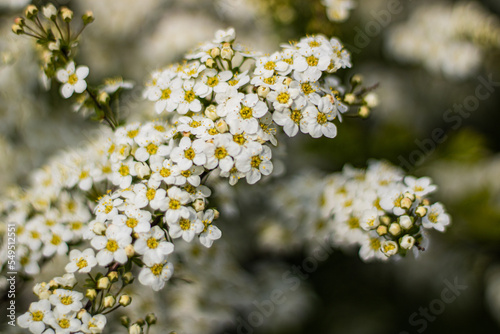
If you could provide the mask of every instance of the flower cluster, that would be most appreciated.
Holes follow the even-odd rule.
[[[489,13],[476,2],[461,2],[452,6],[445,4],[434,4],[430,6],[423,6],[414,11],[407,22],[396,26],[391,30],[388,42],[389,51],[400,60],[406,62],[423,64],[430,72],[441,73],[453,79],[465,78],[475,73],[483,59],[484,49],[500,47],[500,23],[497,18]]]
[[[269,240],[270,235],[281,235],[284,239],[291,235],[303,238],[302,242],[315,244],[309,241],[326,239],[335,246],[341,248],[360,247],[359,254],[364,261],[377,260],[386,260],[393,256],[404,256],[411,250],[416,256],[419,250],[424,250],[428,242],[425,230],[434,229],[443,232],[450,223],[450,218],[440,202],[432,203],[425,197],[435,191],[436,187],[428,177],[418,178],[404,175],[402,170],[387,163],[371,161],[366,171],[346,166],[343,171],[321,178],[311,175],[301,176],[284,187],[280,187],[274,201],[274,206],[278,208],[287,208],[284,222],[280,221],[278,225],[287,226],[288,230],[268,224],[260,230],[261,243],[268,246],[274,241]],[[290,187],[303,189],[300,195],[290,191]]]

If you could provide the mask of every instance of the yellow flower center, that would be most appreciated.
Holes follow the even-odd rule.
[[[433,223],[437,223],[438,217],[439,216],[438,213],[434,212],[433,212],[428,215],[428,220]]]
[[[111,239],[110,239],[107,241],[106,248],[109,252],[116,252],[118,249],[118,244],[115,240]]]
[[[317,66],[318,62],[318,59],[312,55],[308,57],[307,56],[306,60],[309,66]]]
[[[184,153],[185,159],[186,157],[189,161],[190,160],[194,159],[196,154],[195,155],[195,151],[191,148],[187,149]]]
[[[146,148],[147,152],[151,155],[153,155],[157,153],[158,147],[158,146],[152,143],[150,143]]]
[[[170,200],[169,204],[169,208],[173,210],[175,210],[179,209],[181,205],[179,201],[174,199]]]
[[[303,117],[303,116],[300,110],[296,109],[292,111],[291,112],[290,117],[293,122],[297,124],[300,124],[300,122]]]
[[[271,76],[273,77],[266,78],[262,81],[265,81],[263,82],[269,85],[274,85],[276,82],[276,78],[275,76]]]
[[[245,106],[241,108],[240,113],[241,117],[244,119],[248,119],[252,117],[253,112],[252,108],[250,108],[246,106]]]
[[[354,229],[359,228],[359,219],[356,217],[350,217],[347,222],[349,228]]]
[[[251,166],[254,168],[259,168],[260,164],[261,164],[262,160],[258,155],[256,155],[251,158]]]
[[[185,170],[180,173],[182,176],[187,178],[191,176],[192,174],[190,170]]]
[[[157,240],[154,238],[152,237],[147,240],[147,247],[151,249],[155,249],[157,248],[159,244]]]
[[[35,321],[42,321],[44,317],[44,314],[40,311],[36,311],[32,313],[32,320]]]
[[[81,172],[79,176],[79,179],[84,179],[88,177],[89,176],[89,172],[85,170],[81,171]]]
[[[73,303],[72,297],[70,296],[63,296],[65,297],[61,297],[60,300],[63,305],[69,305]]]
[[[68,81],[69,84],[74,85],[78,82],[78,78],[76,74],[73,74],[69,76]]]
[[[160,170],[160,175],[163,177],[167,177],[171,175],[171,173],[170,169],[168,169],[164,167]]]
[[[241,134],[237,134],[233,136],[233,141],[239,144],[239,145],[243,145],[247,141],[243,135]]]
[[[88,262],[83,258],[80,258],[76,264],[79,269],[82,269],[88,266]]]
[[[223,147],[217,147],[214,154],[216,158],[220,160],[220,159],[224,159],[228,154],[227,150]]]
[[[327,122],[327,118],[325,114],[320,112],[319,112],[317,116],[317,123],[321,125],[326,123]]]
[[[268,61],[264,66],[265,69],[268,70],[274,70],[274,69],[276,66],[276,64],[272,61]]]
[[[156,190],[152,188],[150,189],[148,189],[146,193],[146,196],[149,201],[153,200],[156,194]]]
[[[150,268],[152,273],[156,276],[159,276],[161,273],[163,269],[163,264],[156,264],[154,265]]]
[[[290,97],[290,95],[289,94],[285,92],[281,92],[277,97],[277,101],[281,104],[285,104],[289,101]]]
[[[59,326],[64,329],[69,327],[70,325],[70,321],[67,319],[62,319],[58,321]]]
[[[62,241],[61,237],[57,235],[54,234],[51,240],[51,243],[54,245],[59,245]]]
[[[137,219],[133,218],[129,218],[128,220],[127,218],[126,224],[129,228],[133,228],[137,226],[138,224],[138,223]]]
[[[113,206],[111,205],[106,205],[105,208],[105,212],[106,214],[110,213],[113,209]]]
[[[307,82],[302,84],[301,83],[301,88],[304,94],[307,95],[311,94],[311,93],[315,92],[315,91],[311,85],[311,84]]]
[[[130,138],[132,138],[136,137],[139,131],[140,130],[134,129],[136,130],[131,130],[127,132],[127,136]]]
[[[121,165],[120,169],[119,167],[119,172],[122,176],[126,176],[129,175],[130,171],[128,166],[126,165]]]
[[[377,238],[372,238],[370,241],[370,245],[371,249],[376,250],[380,249],[381,243],[379,239]]]
[[[195,121],[193,120],[190,124],[190,125],[192,128],[196,128],[202,125],[201,124],[201,123],[197,121]]]
[[[169,88],[167,88],[163,90],[162,91],[161,99],[169,99],[171,94],[171,89]]]
[[[192,102],[195,98],[195,94],[194,91],[190,90],[188,91],[186,91],[185,94],[184,98],[188,103]]]
[[[317,41],[313,40],[314,41],[309,42],[309,46],[312,47],[318,47],[322,44]]]
[[[179,222],[179,224],[182,230],[188,230],[190,228],[191,224],[190,220],[186,219],[181,219]]]
[[[207,78],[207,84],[209,87],[213,87],[217,85],[219,82],[219,80],[217,76],[213,77],[211,77]]]

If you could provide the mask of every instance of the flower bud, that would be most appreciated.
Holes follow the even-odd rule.
[[[377,227],[376,231],[378,234],[378,235],[382,236],[386,234],[387,234],[387,226],[383,225],[381,225]]]
[[[94,289],[87,289],[86,294],[85,292],[85,297],[89,299],[90,301],[94,300],[97,294],[96,290]]]
[[[73,18],[73,11],[66,7],[63,7],[60,9],[61,17],[63,20],[65,22],[70,23]]]
[[[209,68],[213,68],[215,64],[215,61],[211,58],[209,58],[205,63],[205,65]]]
[[[119,299],[119,304],[125,307],[131,304],[132,299],[129,295],[123,294],[125,295],[121,295]]]
[[[81,320],[83,317],[87,312],[86,310],[82,308],[77,314],[76,317],[77,319]]]
[[[404,235],[400,240],[400,244],[403,249],[407,249],[408,250],[412,248],[413,247],[415,242],[415,238],[409,235]]]
[[[358,85],[362,83],[363,82],[363,78],[362,75],[358,74],[356,74],[352,76],[351,80],[351,84],[354,85]]]
[[[142,179],[151,174],[150,173],[151,171],[149,166],[144,162],[138,162],[134,164],[134,168],[138,177]]]
[[[25,10],[25,15],[27,19],[32,20],[38,13],[38,8],[34,5],[28,5]]]
[[[133,272],[129,272],[125,273],[122,277],[123,282],[126,284],[131,284],[134,280],[135,279],[132,273]]]
[[[52,293],[51,292],[47,283],[46,282],[42,282],[37,284],[33,287],[33,293],[39,297],[39,299],[48,299]]]
[[[205,201],[201,198],[199,198],[195,200],[193,204],[194,209],[198,212],[203,211],[205,208]]]
[[[135,255],[135,250],[133,245],[131,244],[129,244],[129,245],[124,248],[126,249],[124,249],[127,256],[128,257],[130,258]]]
[[[409,192],[405,192],[404,196],[405,198],[409,198],[412,202],[413,201],[415,200],[415,196],[414,194]]]
[[[406,209],[406,210],[410,209],[413,204],[412,200],[410,198],[404,197],[401,201],[401,208]]]
[[[56,281],[52,279],[52,280],[49,281],[49,287],[52,289],[56,289],[60,286],[59,285]]]
[[[130,323],[130,318],[127,316],[125,315],[120,317],[120,321],[122,325],[128,328],[128,327]]]
[[[118,272],[114,271],[113,271],[109,273],[108,273],[107,277],[109,278],[111,283],[118,281],[118,276],[119,278]]]
[[[108,93],[103,91],[104,92],[100,92],[97,97],[98,102],[102,104],[107,104],[109,102],[110,98],[110,97]]]
[[[358,111],[358,115],[362,118],[367,118],[370,114],[370,110],[369,108],[365,106],[361,106]]]
[[[136,323],[132,325],[129,328],[129,334],[140,334],[142,333],[142,329],[140,325]]]
[[[103,235],[106,230],[106,228],[104,224],[100,222],[97,222],[93,225],[92,230],[96,235]]]
[[[424,217],[427,213],[427,209],[425,207],[421,206],[419,206],[415,211],[416,214],[420,217]]]
[[[260,97],[265,98],[269,93],[271,88],[263,86],[259,86],[257,90],[257,93]]]
[[[351,104],[355,103],[356,99],[356,96],[353,94],[349,93],[344,96],[344,102],[349,103],[347,104]]]
[[[52,4],[48,4],[48,5],[42,8],[42,12],[45,17],[50,20],[55,20],[57,15],[57,11],[56,7]]]
[[[205,116],[206,116],[213,121],[215,121],[215,120],[220,117],[217,114],[217,110],[215,106],[216,105],[209,105],[205,110]]]
[[[379,103],[378,95],[376,93],[370,92],[372,93],[368,93],[364,98],[364,100],[366,104],[369,108],[373,108],[377,106]]]
[[[82,20],[84,25],[87,25],[93,22],[94,20],[94,16],[92,11],[86,11],[82,16]]]
[[[115,297],[111,295],[107,295],[104,299],[103,304],[105,308],[110,308],[114,306],[116,302],[116,301]]]
[[[381,251],[387,256],[391,256],[397,254],[398,250],[398,245],[393,241],[384,241],[381,246]]]
[[[147,324],[149,325],[153,325],[156,324],[157,320],[157,318],[154,313],[151,313],[147,314],[145,319]]]
[[[383,216],[379,218],[381,223],[385,225],[389,225],[391,221],[389,217],[387,216]]]
[[[142,325],[143,327],[145,323],[144,319],[141,318],[137,320],[136,323],[137,324],[142,327]]]
[[[219,48],[215,47],[210,50],[210,56],[213,58],[215,58],[221,54],[221,50]]]
[[[109,288],[111,284],[110,281],[108,277],[101,277],[97,282],[97,289],[101,289],[102,290],[107,289]]]
[[[14,24],[13,26],[12,24],[12,30],[15,34],[20,35],[24,33],[23,27],[22,26],[18,24]]]
[[[413,225],[413,222],[411,218],[407,215],[404,215],[399,218],[399,223],[402,228],[406,230],[410,229]]]
[[[401,232],[401,226],[397,223],[392,223],[389,228],[389,231],[392,235],[396,236],[400,234]]]
[[[218,210],[214,209],[212,209],[214,213],[214,220],[218,219],[220,216],[220,214]]]
[[[221,57],[226,60],[231,60],[234,54],[234,52],[231,47],[229,43],[224,43],[223,47],[221,51]]]
[[[227,132],[229,129],[227,123],[222,119],[220,119],[216,121],[215,126],[217,130],[220,134]]]
[[[424,199],[423,198],[422,203],[424,206],[429,206],[430,205],[430,201],[428,199]]]

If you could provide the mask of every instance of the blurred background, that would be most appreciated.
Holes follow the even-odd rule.
[[[155,119],[152,105],[142,100],[143,82],[153,70],[181,60],[184,54],[201,42],[210,40],[217,29],[235,27],[239,42],[257,50],[274,52],[279,45],[311,33],[338,37],[352,54],[353,69],[337,73],[346,83],[353,74],[362,74],[366,86],[378,85],[378,105],[367,120],[345,118],[335,139],[312,139],[305,135],[288,139],[279,158],[282,166],[281,179],[271,180],[264,187],[240,184],[234,188],[221,184],[216,189],[217,203],[221,210],[220,228],[225,235],[219,244],[204,255],[194,246],[192,263],[180,264],[189,280],[175,280],[159,295],[146,291],[137,296],[136,311],[160,307],[158,333],[172,330],[181,333],[469,333],[479,328],[484,332],[500,332],[500,10],[500,1],[371,0],[61,0],[53,4],[67,6],[77,13],[93,10],[96,20],[82,35],[78,62],[90,67],[90,82],[98,83],[105,78],[119,76],[136,83],[136,88],[124,98],[123,111],[132,120]],[[356,251],[326,250],[327,256],[310,266],[306,247],[292,238],[287,247],[266,247],[258,227],[266,216],[260,211],[273,188],[288,178],[314,170],[319,176],[337,172],[347,163],[362,168],[369,159],[385,159],[414,176],[431,176],[439,188],[434,198],[443,203],[452,218],[452,226],[443,234],[437,232],[431,235],[431,244],[419,258],[387,263],[362,263]],[[72,111],[71,102],[61,100],[56,87],[46,91],[41,82],[35,47],[29,39],[14,35],[10,30],[13,20],[30,0],[0,0],[0,188],[4,194],[14,185],[25,185],[30,174],[58,150],[84,145],[99,126]],[[47,265],[39,279],[47,278],[64,260],[56,259]],[[28,288],[22,297],[27,306],[34,298]],[[38,6],[48,2],[32,1]]]

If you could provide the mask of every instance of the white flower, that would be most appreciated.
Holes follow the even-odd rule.
[[[176,98],[176,93],[181,88],[182,84],[182,80],[176,77],[176,73],[169,69],[168,69],[160,73],[159,72],[153,73],[153,85],[146,90],[145,94],[150,101],[156,101],[155,105],[155,109],[156,113],[160,114],[165,110],[168,112],[172,112],[177,107]]]
[[[322,0],[322,5],[326,6],[328,19],[334,22],[342,22],[346,20],[349,16],[349,11],[355,7],[355,2],[352,0]]]
[[[258,57],[254,74],[258,76],[262,75],[265,79],[273,76],[276,70],[284,75],[288,73],[291,69],[288,63],[284,62],[281,58],[281,54],[278,52],[276,52],[269,56]]]
[[[118,208],[122,206],[123,202],[123,199],[119,198],[121,192],[115,192],[114,194],[108,195],[103,196],[100,200],[94,211],[96,215],[97,221],[104,222],[107,220],[112,220],[114,216],[118,215]]]
[[[293,81],[289,85],[281,84],[277,84],[274,88],[266,97],[267,100],[272,103],[275,110],[277,111],[281,111],[285,109],[290,107],[295,99],[299,96],[300,92],[300,86],[297,81]]]
[[[292,137],[296,135],[300,129],[302,133],[308,133],[308,127],[307,118],[304,117],[303,112],[307,102],[305,99],[299,99],[293,102],[290,109],[285,109],[281,112],[273,112],[273,121],[277,124],[283,127],[284,132],[290,137]]]
[[[424,228],[433,228],[441,232],[444,232],[446,226],[450,225],[450,217],[444,210],[444,208],[441,203],[436,203],[431,206],[427,208],[427,214],[422,219],[422,224]]]
[[[163,258],[174,251],[174,246],[172,243],[165,240],[165,234],[163,230],[158,226],[154,226],[149,232],[145,233],[139,233],[139,238],[135,241],[134,246],[135,251],[139,254],[144,255],[144,258],[153,257],[159,257]]]
[[[192,141],[188,137],[184,137],[179,141],[179,146],[173,149],[171,154],[171,158],[173,162],[177,163],[179,167],[183,170],[187,170],[194,164],[200,166],[206,163],[206,157],[204,152],[205,148],[205,141],[199,139]]]
[[[168,208],[165,215],[165,220],[168,224],[172,224],[177,222],[181,217],[185,218],[189,216],[189,212],[186,206],[183,206],[188,203],[190,199],[189,193],[180,189],[180,188],[174,186],[174,187],[169,188],[167,192],[168,196],[167,198]]]
[[[51,305],[48,299],[44,299],[37,302],[30,303],[29,311],[18,317],[17,321],[20,327],[25,328],[29,328],[30,332],[37,334],[41,334],[45,327],[44,321],[47,321],[50,316],[51,312]]]
[[[201,81],[197,82],[194,88],[194,92],[200,97],[204,98],[210,95],[212,91],[219,92],[223,92],[226,85],[220,85],[226,82],[233,77],[233,73],[230,71],[225,71],[219,72],[214,69],[206,69],[203,73],[201,77]]]
[[[93,316],[86,312],[87,313],[84,313],[81,319],[82,321],[81,331],[85,333],[89,333],[96,334],[101,333],[105,326],[107,322],[107,320],[105,316],[101,314],[98,314]]]
[[[69,334],[73,332],[78,332],[81,327],[81,321],[76,318],[76,312],[62,313],[55,309],[53,312],[53,317],[51,317],[48,323],[55,331],[55,333],[60,334]]]
[[[151,220],[152,216],[150,212],[145,210],[141,210],[133,205],[131,205],[125,210],[125,214],[119,214],[113,218],[113,224],[119,227],[125,231],[129,234],[136,232],[149,232],[151,225]]]
[[[227,117],[227,123],[230,127],[230,132],[233,134],[239,134],[243,132],[250,134],[255,134],[259,128],[258,118],[262,117],[267,113],[268,109],[267,105],[264,102],[260,100],[257,94],[248,94],[248,95],[230,99],[227,106],[229,111]]]
[[[100,266],[105,266],[111,263],[113,260],[123,264],[127,261],[127,256],[124,248],[132,243],[132,239],[127,229],[122,229],[115,225],[111,225],[107,228],[105,236],[97,236],[91,240],[91,244],[95,249],[99,251],[96,257]]]
[[[213,169],[219,167],[223,171],[228,172],[233,166],[234,162],[234,158],[238,156],[241,151],[241,146],[234,142],[232,134],[226,134],[216,135],[212,143],[208,144],[206,150],[207,162],[204,166],[208,169]]]
[[[84,79],[88,76],[89,72],[89,68],[86,66],[79,66],[75,71],[75,65],[73,61],[67,65],[66,69],[62,69],[58,70],[56,76],[59,81],[64,84],[61,87],[61,93],[64,98],[69,98],[74,92],[78,93],[82,93],[87,87],[86,81]]]
[[[431,179],[427,177],[423,177],[418,179],[414,177],[410,176],[406,176],[404,179],[405,184],[406,184],[411,192],[418,196],[424,196],[435,191],[438,187],[432,184],[431,183]]]
[[[378,218],[378,210],[375,208],[373,208],[368,210],[364,211],[360,221],[360,227],[367,231],[377,228],[379,226],[380,222]]]
[[[195,234],[199,233],[203,230],[204,226],[197,216],[196,213],[192,207],[188,207],[188,214],[186,217],[182,217],[177,223],[173,223],[169,225],[169,232],[172,238],[177,238],[182,237],[185,241],[190,242],[194,238]]]
[[[173,167],[173,172],[176,178],[175,185],[182,186],[188,183],[194,186],[199,186],[201,181],[199,176],[204,172],[204,168],[200,166],[191,166],[189,169],[183,170],[180,169],[178,165]]]
[[[144,285],[149,286],[155,291],[161,290],[164,286],[166,281],[172,276],[174,269],[173,264],[159,258],[151,258],[149,257],[144,259],[144,263],[146,266],[140,271],[138,279],[140,283]]]
[[[384,261],[388,259],[388,257],[384,255],[381,251],[382,239],[375,234],[374,235],[370,234],[365,234],[361,241],[361,247],[359,251],[359,255],[362,260],[366,262],[372,259],[382,260]]]
[[[202,223],[204,227],[202,232],[199,237],[200,242],[204,247],[210,248],[215,240],[219,239],[222,235],[222,233],[218,227],[212,224],[214,217],[214,211],[210,209],[206,211],[198,213],[198,216]]]
[[[238,170],[244,172],[247,180],[248,184],[253,184],[261,179],[261,175],[268,175],[272,172],[273,168],[272,162],[270,160],[272,156],[272,150],[267,146],[263,146],[256,142],[252,142],[247,149],[244,155],[240,155],[239,159],[236,160],[236,166]]]
[[[383,254],[384,254],[388,257],[395,255],[398,251],[398,246],[396,242],[385,240],[387,241],[383,241],[380,248]]]
[[[95,256],[94,249],[89,248],[81,252],[80,250],[74,249],[70,252],[69,257],[71,262],[66,265],[65,270],[70,273],[74,273],[76,270],[80,273],[88,273],[97,263]]]
[[[312,105],[308,106],[304,111],[304,115],[306,119],[308,129],[308,133],[314,138],[318,138],[323,135],[329,138],[334,138],[337,133],[337,129],[335,125],[328,120],[334,120],[335,116],[333,110],[333,106],[328,98],[324,97],[319,100],[318,108]]]
[[[54,305],[56,310],[62,314],[66,314],[75,311],[75,312],[80,310],[82,306],[81,300],[83,299],[83,294],[79,292],[75,291],[68,290],[62,289],[55,289],[53,294],[48,298],[52,305]]]
[[[73,273],[67,273],[60,277],[56,277],[53,279],[58,285],[63,287],[66,288],[72,288],[77,284],[77,280],[74,275]]]
[[[153,173],[152,174],[148,183],[151,186],[157,188],[160,186],[161,180],[167,185],[173,185],[176,181],[176,176],[172,173],[174,164],[170,159],[165,159],[162,157],[157,156],[152,158],[150,162],[151,169]]]
[[[380,202],[380,206],[386,211],[393,213],[398,216],[403,215],[406,211],[401,206],[401,202],[404,197],[403,193],[397,189],[392,188],[387,191],[382,197]]]
[[[56,253],[60,255],[65,253],[68,251],[68,247],[67,242],[71,240],[74,234],[65,226],[60,224],[53,227],[48,233],[44,234],[42,238],[44,246],[42,252],[45,257],[49,257]]]
[[[232,42],[234,41],[236,36],[235,31],[235,29],[231,27],[226,30],[217,30],[215,34],[215,38],[212,43],[217,43]]]
[[[407,250],[411,249],[414,245],[415,243],[415,239],[414,237],[409,235],[404,235],[400,240],[400,244],[403,249],[407,249]]]

